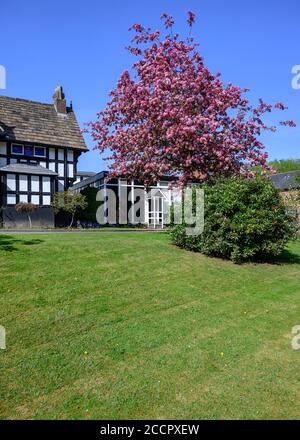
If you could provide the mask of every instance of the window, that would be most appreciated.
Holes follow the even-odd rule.
[[[64,165],[63,163],[59,163],[58,166],[58,175],[62,177],[64,177]]]
[[[20,194],[19,199],[20,202],[27,203],[28,201],[28,195],[26,194]]]
[[[31,195],[31,203],[36,204],[34,205],[39,205],[39,196],[37,195]]]
[[[20,175],[19,180],[19,189],[20,191],[27,192],[28,190],[28,179],[26,175]]]
[[[74,171],[73,164],[68,164],[68,176],[69,178],[73,178],[74,176]]]
[[[6,166],[7,164],[7,159],[2,157],[0,157],[0,167]]]
[[[44,162],[40,161],[39,165],[45,168],[47,168],[47,166],[46,162]]]
[[[0,154],[6,154],[7,152],[6,147],[6,143],[4,142],[0,142]]]
[[[58,152],[58,160],[64,160],[64,151],[63,149],[59,149]]]
[[[54,173],[55,171],[55,162],[50,162],[49,165],[49,170],[53,171]]]
[[[64,180],[59,180],[58,183],[58,192],[63,192],[65,188],[64,185]]]
[[[55,150],[54,148],[50,148],[49,151],[49,158],[53,160],[55,159]]]
[[[46,149],[47,148],[43,147],[24,146],[20,144],[12,144],[12,154],[20,155],[24,155],[32,157],[34,156],[45,157],[46,155]]]
[[[39,192],[39,176],[31,176],[31,191],[34,192]]]
[[[50,205],[50,196],[43,196],[43,205]]]
[[[16,176],[13,174],[7,174],[7,189],[10,191],[15,191],[16,189]]]
[[[8,194],[7,197],[7,204],[10,205],[15,205],[16,203],[16,196],[14,195]]]
[[[24,146],[24,155],[32,157],[34,154],[34,147],[32,146]]]
[[[24,149],[23,145],[16,144],[12,144],[12,154],[14,154],[23,155]]]
[[[50,178],[45,176],[44,175],[42,179],[43,181],[43,185],[42,192],[45,193],[50,193]]]
[[[68,150],[67,155],[67,160],[73,162],[73,152],[72,150]]]
[[[35,150],[35,156],[44,157],[46,156],[46,149],[43,147],[35,147],[34,152]]]

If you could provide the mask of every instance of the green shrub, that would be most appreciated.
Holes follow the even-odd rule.
[[[100,189],[98,189],[94,187],[86,187],[80,192],[85,198],[87,202],[87,207],[84,209],[79,209],[76,216],[76,219],[80,221],[87,222],[96,222],[96,214],[97,210],[101,203],[96,201],[96,196],[99,190]]]
[[[281,253],[288,241],[296,235],[296,225],[295,218],[288,213],[279,192],[267,177],[257,177],[250,179],[238,177],[220,179],[213,185],[203,184],[203,188],[205,192],[205,214],[204,231],[201,235],[195,236],[187,235],[185,225],[177,225],[170,231],[173,243],[185,249],[196,251],[208,255],[231,259],[235,262],[241,262],[247,260],[264,260],[276,257]]]

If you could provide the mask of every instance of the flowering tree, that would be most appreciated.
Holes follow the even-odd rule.
[[[135,24],[129,29],[135,32],[131,46],[126,49],[139,58],[133,65],[133,76],[127,70],[122,73],[115,89],[110,93],[111,99],[104,110],[98,113],[96,121],[89,123],[91,134],[100,153],[109,148],[111,155],[105,158],[112,160],[109,177],[121,175],[142,180],[147,184],[157,181],[161,175],[169,175],[183,184],[194,178],[206,180],[219,175],[236,175],[249,173],[249,167],[259,165],[267,169],[266,160],[268,156],[259,138],[263,130],[276,131],[276,127],[267,125],[262,118],[265,113],[270,113],[273,109],[286,110],[284,104],[280,102],[272,106],[260,101],[256,107],[251,105],[245,95],[246,90],[231,84],[224,85],[220,79],[220,74],[213,75],[204,64],[203,60],[191,35],[191,30],[196,16],[189,11],[187,20],[190,28],[190,36],[184,41],[172,31],[174,21],[171,16],[163,13],[162,18],[167,35],[162,36],[160,31],[154,31],[139,24]],[[283,125],[295,126],[294,121],[283,121]]]

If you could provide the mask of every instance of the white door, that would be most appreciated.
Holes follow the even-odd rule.
[[[163,228],[164,224],[163,223],[163,197],[157,196],[155,196],[148,199],[148,223],[149,227],[154,228]]]

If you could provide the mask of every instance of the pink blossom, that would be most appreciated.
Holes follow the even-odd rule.
[[[97,148],[101,153],[109,151],[109,155],[106,159],[111,161],[109,177],[123,175],[150,183],[157,181],[163,173],[183,184],[194,178],[208,180],[219,175],[250,175],[249,168],[258,164],[267,170],[267,154],[260,138],[264,130],[275,131],[276,127],[267,125],[264,121],[264,115],[270,113],[275,108],[285,110],[284,103],[278,103],[273,106],[260,99],[257,106],[253,106],[245,96],[246,90],[232,84],[224,85],[219,74],[213,75],[205,65],[195,43],[190,40],[181,40],[177,34],[166,36],[136,23],[131,28],[135,35],[128,50],[138,57],[132,67],[133,75],[127,70],[121,74],[115,89],[110,92],[110,100],[105,109],[97,113],[97,119],[89,124],[90,132]],[[162,18],[167,29],[174,24],[173,17],[163,13]],[[294,121],[283,121],[281,125],[295,127]],[[194,14],[189,12],[189,26],[195,22]]]
[[[284,105],[285,104],[281,102],[277,102],[274,107],[277,109],[284,110],[288,108]]]
[[[172,16],[166,13],[164,13],[161,15],[161,19],[164,21],[165,27],[166,29],[171,28],[174,24],[174,20]]]
[[[191,11],[188,11],[188,17],[187,22],[189,26],[192,26],[195,22],[195,18],[196,18],[195,14]]]
[[[296,123],[292,120],[285,120],[287,121],[282,121],[281,120],[280,125],[284,126],[288,126],[289,127],[294,128],[296,127]]]

